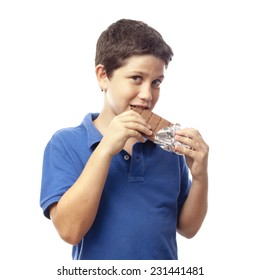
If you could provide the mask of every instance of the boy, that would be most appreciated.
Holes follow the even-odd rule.
[[[73,259],[177,259],[176,231],[188,238],[193,237],[199,229],[207,212],[207,190],[208,186],[207,169],[208,147],[197,130],[189,128],[179,130],[174,139],[186,145],[175,147],[178,154],[165,151],[145,137],[152,134],[151,128],[142,116],[130,109],[132,105],[152,110],[159,99],[160,86],[164,77],[164,72],[172,58],[173,52],[157,31],[141,21],[122,19],[112,24],[99,37],[96,48],[96,75],[99,85],[104,95],[104,106],[99,114],[89,113],[78,127],[63,129],[55,133],[47,145],[45,151],[43,165],[41,197],[41,206],[46,217],[50,218],[62,239],[73,245]],[[192,177],[192,182],[189,176],[189,169]]]

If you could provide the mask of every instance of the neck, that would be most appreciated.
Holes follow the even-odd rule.
[[[102,111],[101,112],[97,118],[93,121],[95,127],[99,130],[102,135],[104,135],[104,134],[113,118],[113,116],[109,117]]]

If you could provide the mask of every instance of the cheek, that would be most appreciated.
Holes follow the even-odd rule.
[[[121,94],[122,98],[129,100],[131,100],[137,97],[139,93],[139,90],[136,88],[128,85],[124,85],[124,87],[122,87]]]
[[[155,93],[154,93],[152,101],[152,102],[154,106],[157,102],[159,98],[159,94],[160,96],[159,91]]]
[[[149,109],[153,110],[159,98],[158,94],[157,96],[153,98],[151,105],[151,108]]]

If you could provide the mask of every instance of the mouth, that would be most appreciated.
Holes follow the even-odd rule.
[[[141,105],[130,105],[130,108],[138,108],[144,110],[149,109],[147,110],[151,109],[147,106]]]

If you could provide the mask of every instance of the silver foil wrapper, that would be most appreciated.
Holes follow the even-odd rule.
[[[176,154],[180,154],[176,152],[175,151],[175,147],[181,145],[188,148],[190,147],[186,145],[179,142],[174,139],[176,131],[181,129],[181,128],[180,124],[176,123],[168,127],[163,128],[160,130],[159,130],[155,136],[154,143],[158,144],[161,148],[169,152],[175,152]]]

